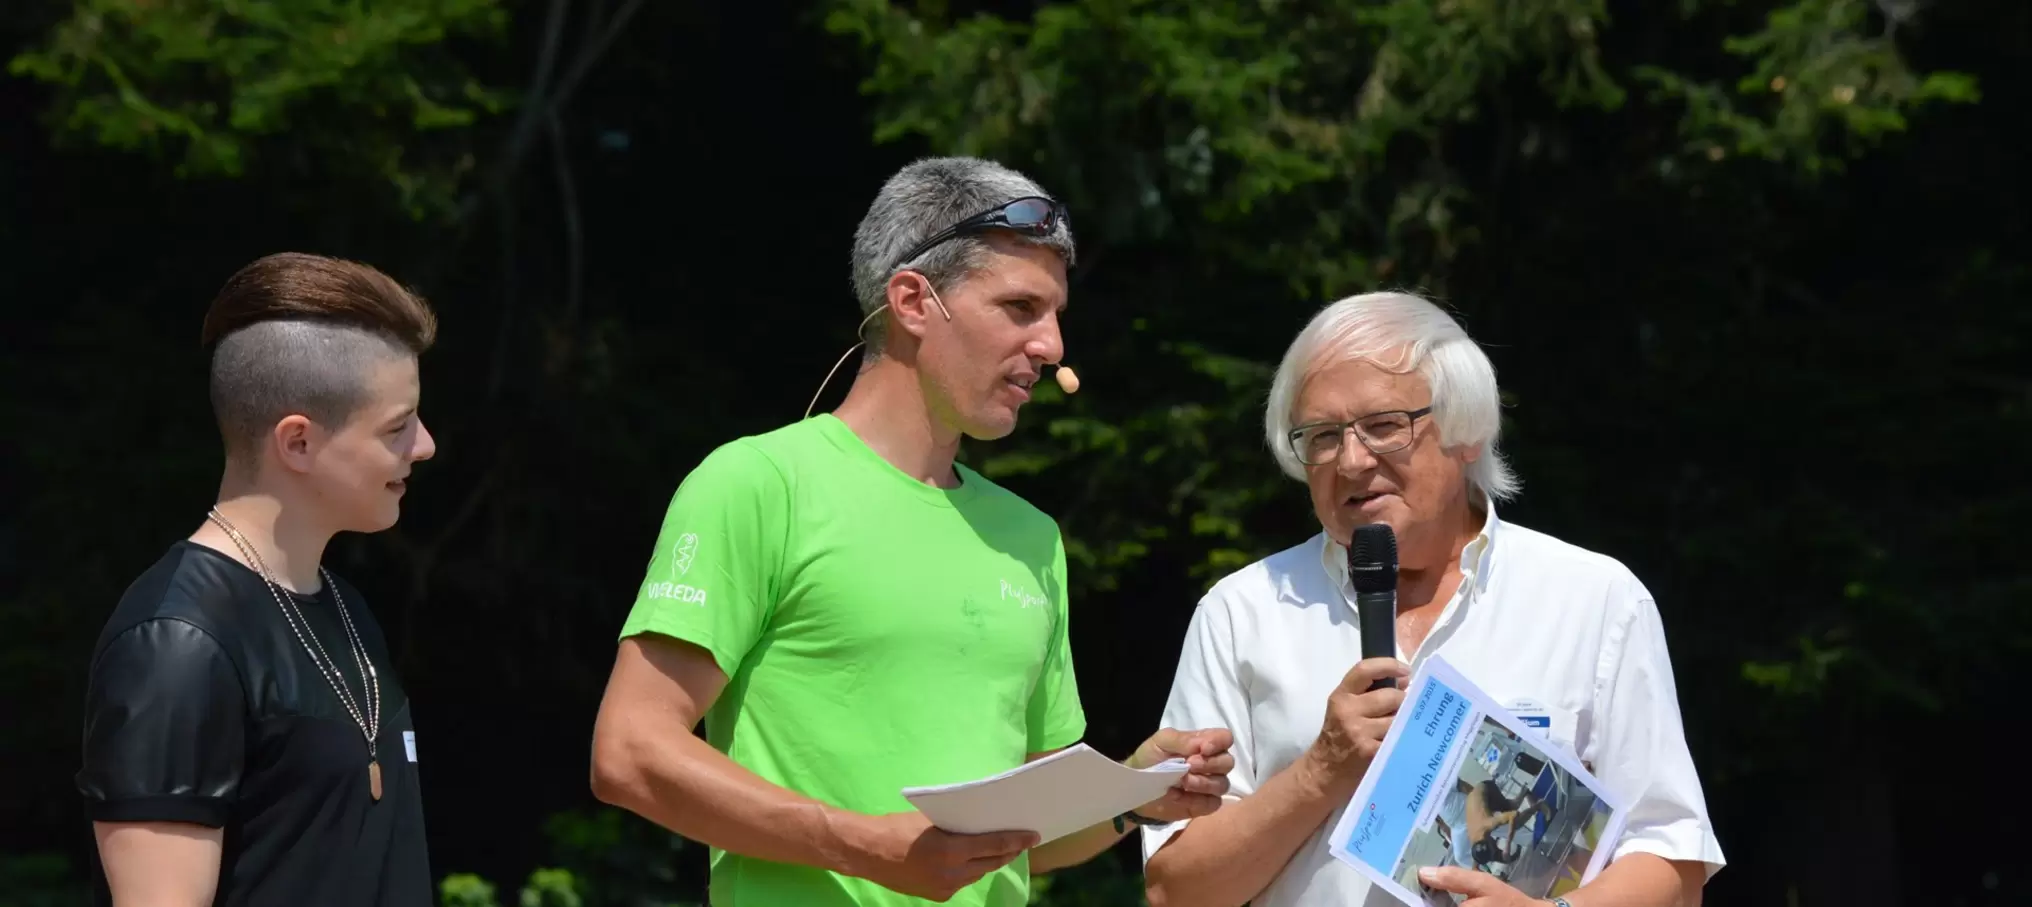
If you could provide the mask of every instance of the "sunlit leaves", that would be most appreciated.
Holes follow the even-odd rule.
[[[419,216],[445,211],[474,163],[459,142],[441,149],[422,142],[432,132],[461,129],[506,106],[509,96],[471,76],[454,55],[451,38],[496,38],[507,20],[497,0],[404,0],[367,4],[351,0],[208,2],[200,0],[80,0],[40,46],[15,56],[9,70],[56,86],[58,94],[51,112],[60,136],[160,156],[186,177],[235,176],[246,173],[267,142],[287,143],[286,158],[319,161],[303,174],[354,175],[385,183],[400,204]]]
[[[828,21],[834,32],[855,37],[872,51],[871,74],[863,85],[879,102],[878,140],[920,135],[945,152],[990,155],[1022,165],[1040,166],[1107,243],[1167,239],[1184,220],[1248,233],[1255,241],[1249,266],[1285,275],[1295,293],[1325,297],[1377,279],[1367,260],[1372,248],[1410,246],[1410,254],[1395,254],[1396,278],[1435,283],[1462,244],[1451,228],[1458,179],[1432,154],[1426,166],[1406,167],[1392,152],[1436,144],[1447,129],[1479,116],[1481,93],[1513,71],[1531,73],[1560,104],[1616,107],[1625,91],[1604,70],[1596,45],[1605,13],[1599,0],[1526,3],[1408,1],[1312,4],[1130,0],[1045,5],[1027,22],[982,15],[953,18],[880,0],[839,0]]]
[[[1674,72],[1656,67],[1639,67],[1636,78],[1652,86],[1654,99],[1684,105],[1683,133],[1689,154],[1716,162],[1734,154],[1789,164],[1808,174],[1841,170],[1844,158],[1889,133],[1905,129],[1910,111],[1932,103],[1969,103],[1980,97],[1972,76],[1955,72],[1916,73],[1904,63],[1884,26],[1871,22],[1873,4],[1864,0],[1802,0],[1772,9],[1760,31],[1727,39],[1725,50],[1742,61],[1742,72],[1733,79]]]

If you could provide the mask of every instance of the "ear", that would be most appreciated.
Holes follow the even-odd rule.
[[[1482,457],[1483,449],[1481,445],[1463,445],[1456,451],[1456,456],[1464,466],[1477,462]]]
[[[311,472],[318,446],[323,434],[321,429],[305,415],[291,414],[278,422],[271,431],[271,442],[277,459],[286,469],[299,474]]]
[[[936,300],[928,279],[918,272],[906,270],[893,274],[886,286],[886,299],[888,310],[905,332],[916,338],[924,337],[932,320],[943,318],[940,302]]]

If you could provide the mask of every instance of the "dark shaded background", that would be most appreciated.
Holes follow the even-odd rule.
[[[1837,173],[1811,180],[1780,164],[1742,161],[1667,179],[1653,163],[1681,126],[1668,105],[1601,111],[1552,104],[1524,66],[1475,95],[1487,112],[1389,160],[1408,175],[1443,160],[1470,193],[1461,251],[1331,288],[1297,286],[1239,251],[1308,216],[1303,195],[1234,223],[1177,202],[1166,229],[1135,229],[1103,171],[1156,127],[1136,121],[1080,134],[1081,154],[1009,141],[1006,160],[1068,190],[1094,266],[1081,273],[1066,339],[1087,386],[1077,403],[1044,398],[1012,440],[966,453],[1064,521],[1088,575],[1075,600],[1075,649],[1096,747],[1124,754],[1156,720],[1191,605],[1225,560],[1277,551],[1313,532],[1301,487],[1278,480],[1254,435],[1263,370],[1321,301],[1376,285],[1438,288],[1492,352],[1511,404],[1505,439],[1527,491],[1503,516],[1624,559],[1658,596],[1672,643],[1686,723],[1730,865],[1709,888],[1710,904],[2008,904],[2032,897],[2023,859],[1992,830],[1998,718],[2010,717],[2032,635],[2022,604],[2032,579],[2005,541],[2032,513],[2024,481],[2031,397],[2025,157],[2019,139],[2032,21],[2023,3],[1941,1],[1900,36],[1912,68],[1974,74],[1980,102],[1926,108]],[[441,345],[424,360],[425,413],[441,452],[418,470],[398,529],[335,542],[330,563],[371,595],[415,699],[435,867],[517,887],[535,866],[568,865],[613,904],[637,893],[697,898],[703,854],[599,809],[587,792],[587,739],[613,646],[670,491],[713,445],[795,419],[853,334],[849,234],[882,178],[915,155],[954,148],[935,134],[875,143],[885,101],[859,89],[871,60],[820,26],[820,10],[654,3],[640,11],[560,110],[561,147],[538,141],[463,219],[414,219],[387,201],[376,182],[321,159],[311,126],[261,138],[259,164],[236,176],[180,176],[163,158],[55,136],[59,91],[28,77],[0,77],[0,378],[0,502],[0,695],[4,697],[0,902],[64,903],[91,844],[71,779],[85,655],[127,580],[197,524],[216,487],[218,448],[206,407],[198,318],[223,278],[253,257],[288,248],[361,258],[417,285],[441,310]],[[1742,3],[1690,23],[1635,4],[1614,4],[1601,54],[1616,73],[1649,62],[1727,72],[1719,38],[1781,3]],[[500,41],[450,44],[495,84],[530,83],[548,6],[521,3]],[[1052,893],[1056,903],[1119,903],[1127,846]],[[0,52],[35,46],[71,5],[35,2],[0,13]],[[483,165],[497,161],[514,112],[474,128]],[[1054,130],[1094,126],[1068,103]],[[1093,442],[1095,426],[1119,426],[1129,443]],[[1556,152],[1518,156],[1528,131]],[[1041,452],[1050,469],[990,455]]]

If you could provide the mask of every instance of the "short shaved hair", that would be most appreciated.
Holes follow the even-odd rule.
[[[298,413],[327,428],[338,429],[366,403],[366,379],[370,366],[389,359],[422,355],[435,341],[436,317],[423,299],[374,267],[352,261],[301,253],[280,253],[255,260],[230,277],[213,301],[203,322],[202,343],[211,350],[209,385],[211,403],[230,458],[250,453],[280,420]]]

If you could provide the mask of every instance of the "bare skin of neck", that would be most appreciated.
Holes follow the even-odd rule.
[[[324,551],[334,533],[304,516],[309,510],[292,502],[286,490],[263,488],[245,475],[246,470],[229,466],[215,505],[222,516],[246,539],[275,580],[290,591],[313,595],[322,588],[318,570]],[[259,566],[248,562],[239,545],[222,529],[207,518],[189,538],[193,542],[219,551],[259,572]]]
[[[915,370],[886,354],[860,373],[834,414],[879,456],[915,479],[940,488],[955,488],[961,483],[953,466],[960,440],[959,432],[944,425],[932,415]]]
[[[1463,580],[1460,562],[1461,551],[1479,534],[1482,518],[1463,500],[1454,517],[1447,522],[1454,527],[1451,533],[1437,536],[1433,545],[1425,546],[1421,552],[1400,552],[1400,562],[1396,624],[1399,643],[1405,653],[1416,653]]]

